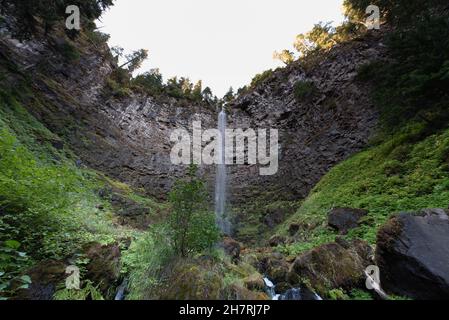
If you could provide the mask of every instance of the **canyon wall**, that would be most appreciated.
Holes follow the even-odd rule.
[[[164,199],[175,179],[184,175],[186,168],[172,165],[170,161],[171,146],[170,132],[178,127],[191,128],[193,120],[201,120],[205,129],[216,127],[217,110],[215,106],[191,103],[168,97],[153,97],[134,92],[118,97],[107,93],[106,87],[108,79],[117,66],[105,43],[94,44],[83,35],[75,43],[81,57],[76,61],[69,62],[56,48],[66,45],[67,41],[62,34],[55,33],[44,38],[21,42],[10,37],[3,29],[0,45],[3,63],[2,67],[12,87],[25,77],[36,94],[25,94],[26,104],[31,112],[75,151],[81,163],[145,190],[150,194]],[[375,34],[337,46],[329,53],[308,64],[296,62],[285,68],[274,71],[269,78],[241,95],[227,107],[229,128],[279,129],[279,171],[274,176],[260,176],[258,165],[229,166],[229,193],[233,204],[239,204],[249,197],[264,197],[269,200],[295,200],[304,198],[317,182],[331,167],[364,147],[373,133],[378,119],[376,109],[369,100],[368,89],[355,80],[358,67],[384,55],[381,36]],[[295,97],[295,85],[304,81],[313,83],[315,90],[313,96],[301,101]],[[215,168],[202,166],[201,171],[213,190]],[[8,69],[7,63],[15,65],[15,73]]]

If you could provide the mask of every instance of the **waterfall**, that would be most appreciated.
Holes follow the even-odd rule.
[[[215,196],[215,207],[216,219],[217,225],[223,233],[229,235],[231,230],[230,229],[230,224],[226,216],[226,192],[227,176],[226,167],[225,144],[226,118],[226,114],[224,110],[219,113],[218,120],[218,129],[221,134],[221,138],[218,144],[218,156],[219,162],[217,165],[216,181]]]
[[[280,295],[275,293],[275,286],[272,281],[267,278],[268,277],[264,277],[263,279],[266,287],[266,290],[272,300],[279,300]]]

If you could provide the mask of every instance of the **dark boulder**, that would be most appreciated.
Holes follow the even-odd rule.
[[[157,290],[150,290],[150,287],[145,291],[143,299],[178,300],[215,300],[219,299],[223,288],[222,274],[217,270],[214,269],[215,263],[211,257],[201,257],[195,260],[189,259],[178,259],[170,263],[163,272],[163,276],[166,280],[167,285]],[[249,290],[242,287],[245,292]]]
[[[291,285],[292,284],[290,284],[286,282],[275,283],[275,292],[286,292],[292,289],[293,289]]]
[[[402,213],[392,218],[379,230],[377,238],[376,261],[380,269],[381,282],[384,289],[395,294],[416,299],[449,299],[449,219],[445,210],[441,209],[429,209],[416,214]]]
[[[335,208],[330,211],[328,215],[328,225],[332,228],[336,230],[341,234],[346,234],[351,229],[358,227],[360,219],[368,214],[368,211],[360,209],[348,208]]]

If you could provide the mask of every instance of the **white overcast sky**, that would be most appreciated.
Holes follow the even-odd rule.
[[[159,68],[165,80],[175,75],[189,77],[192,81],[203,80],[203,87],[208,86],[220,97],[232,86],[236,89],[249,83],[254,75],[270,68],[275,68],[282,64],[272,59],[273,51],[287,48],[293,50],[292,44],[297,34],[307,32],[319,21],[333,21],[338,24],[342,21],[342,0],[115,0],[115,5],[105,13],[98,24],[102,31],[111,35],[110,46],[122,46],[127,52],[142,48],[148,49],[150,56],[139,72],[143,72],[153,68]]]

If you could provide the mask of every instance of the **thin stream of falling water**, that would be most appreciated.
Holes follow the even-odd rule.
[[[217,166],[216,182],[215,195],[215,207],[216,219],[217,225],[223,233],[229,235],[231,231],[230,224],[227,218],[226,213],[226,190],[227,180],[225,148],[226,117],[226,113],[223,109],[218,116],[218,129],[221,134],[221,138],[218,145],[218,153],[219,163]]]

